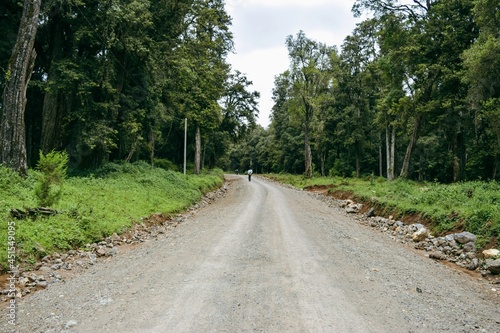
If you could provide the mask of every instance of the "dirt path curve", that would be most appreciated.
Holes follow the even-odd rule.
[[[307,193],[283,187],[254,176],[251,183],[243,176],[229,176],[230,185],[227,196],[205,207],[170,234],[99,264],[67,282],[54,285],[20,302],[16,330],[22,332],[350,332],[500,332],[500,300],[489,292],[486,284],[422,256],[367,227],[358,224]],[[3,321],[0,327],[1,332],[13,329]]]

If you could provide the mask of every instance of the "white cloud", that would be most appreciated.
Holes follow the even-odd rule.
[[[231,31],[234,35],[236,54],[231,54],[228,60],[232,65],[234,69],[246,74],[247,78],[253,82],[252,90],[258,90],[261,94],[259,123],[266,128],[269,123],[269,115],[273,104],[271,99],[275,76],[280,74],[288,68],[289,63],[285,40],[288,35],[295,35],[302,29],[307,37],[331,46],[336,45],[339,49],[345,37],[351,33],[359,19],[354,19],[350,9],[354,1],[336,0],[229,0],[226,3],[226,9],[233,19]]]
[[[233,6],[251,6],[274,7],[315,7],[325,5],[333,2],[330,0],[270,0],[230,0],[226,2]]]
[[[261,95],[259,101],[259,108],[260,112],[259,119],[259,123],[266,128],[269,123],[269,117],[273,105],[272,96],[272,90],[274,87],[274,77],[287,70],[289,65],[288,60],[288,54],[286,48],[280,47],[264,49],[255,50],[244,54],[231,54],[228,60],[232,65],[234,69],[244,73],[249,80],[253,83],[249,90],[254,91],[259,91]]]

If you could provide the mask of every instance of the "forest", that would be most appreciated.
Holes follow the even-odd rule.
[[[244,135],[254,125],[258,114],[257,105],[259,94],[248,89],[251,83],[242,73],[232,69],[226,60],[228,53],[233,51],[231,20],[225,10],[223,0],[118,0],[69,0],[25,1],[7,0],[0,3],[0,19],[3,32],[0,37],[1,85],[3,89],[0,162],[25,174],[28,166],[35,166],[40,152],[67,151],[71,166],[77,168],[97,168],[107,162],[144,160],[174,168],[183,162],[185,123],[187,118],[189,144],[186,148],[191,169],[198,174],[202,165],[214,167],[230,144]],[[37,6],[39,11],[33,44],[36,55],[33,60],[31,77],[21,81],[25,86],[26,99],[23,123],[13,110],[15,103],[9,99],[9,84],[15,81],[17,45],[27,41],[29,37],[24,37],[16,44],[16,38],[29,20],[23,21],[24,14],[33,15]],[[25,130],[25,135],[15,135]],[[25,153],[20,152],[25,144]]]
[[[187,118],[189,168],[196,174],[203,168],[219,167],[228,170],[251,168],[258,173],[285,173],[302,174],[308,178],[314,175],[360,177],[367,175],[449,183],[470,180],[500,180],[500,3],[495,0],[355,0],[352,15],[369,14],[338,47],[310,39],[303,30],[284,38],[290,61],[288,70],[275,76],[271,122],[267,129],[257,125],[259,92],[252,90],[252,82],[227,62],[227,54],[234,51],[231,22],[223,0],[71,0],[23,1],[5,0],[0,5],[0,84],[3,91],[1,109],[0,162],[22,173],[36,164],[40,152],[67,151],[71,166],[78,168],[96,168],[108,162],[145,160],[149,163],[179,168],[183,159],[185,122]],[[17,79],[20,68],[31,74]],[[25,106],[22,99],[12,91],[26,93]],[[25,62],[18,61],[25,53]]]

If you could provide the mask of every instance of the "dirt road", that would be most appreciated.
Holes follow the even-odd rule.
[[[243,176],[229,176],[230,185],[226,196],[205,207],[167,235],[103,262],[67,282],[56,284],[20,302],[16,329],[20,332],[300,332],[500,332],[500,301],[486,283],[435,262],[348,218],[307,193],[283,187],[254,176],[251,183]],[[4,332],[13,329],[3,320],[0,329]]]

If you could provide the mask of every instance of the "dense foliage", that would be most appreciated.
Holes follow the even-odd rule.
[[[267,131],[258,130],[244,143],[258,172],[282,172],[311,175],[311,164],[314,172],[321,175],[360,176],[373,173],[393,180],[397,177],[445,182],[454,182],[462,180],[500,180],[500,2],[491,0],[429,0],[425,1],[357,0],[352,9],[357,14],[367,10],[372,14],[370,19],[361,22],[338,50],[307,38],[302,31],[286,39],[290,60],[290,69],[276,77],[271,125]],[[236,161],[241,147],[232,149],[232,161]]]
[[[195,155],[202,158],[192,168],[198,171],[203,164],[209,167],[216,165],[228,149],[229,143],[243,136],[248,129],[254,126],[258,112],[256,105],[260,94],[247,90],[251,84],[242,73],[232,69],[226,61],[227,55],[234,49],[230,30],[231,20],[225,9],[223,0],[72,0],[66,1],[48,0],[42,2],[35,44],[36,57],[32,76],[26,93],[27,103],[24,116],[26,131],[26,153],[29,166],[35,167],[40,153],[67,150],[71,167],[95,168],[108,161],[132,161],[142,159],[153,163],[157,158],[168,159],[176,165],[183,165],[184,119],[188,120],[188,160],[193,161]],[[7,86],[11,79],[10,63],[24,6],[16,0],[5,0],[0,3],[0,23],[2,30],[0,37],[0,88]],[[5,101],[0,102],[2,124],[14,123],[9,117],[20,119],[21,114],[10,116],[13,106]],[[2,138],[0,148],[18,144],[11,140]],[[0,163],[11,166],[9,161],[0,159]]]
[[[355,0],[353,10],[355,16],[367,11],[370,18],[360,23],[339,48],[309,39],[303,31],[285,38],[290,60],[289,70],[276,75],[273,96],[272,122],[268,129],[256,128],[258,92],[249,91],[250,81],[225,61],[233,47],[230,18],[226,13],[224,0],[71,0],[67,1],[47,0],[42,3],[35,45],[36,57],[33,74],[28,87],[24,122],[2,101],[1,124],[25,123],[27,166],[36,166],[40,150],[44,153],[54,150],[68,152],[70,165],[84,168],[97,167],[108,161],[161,160],[179,167],[183,161],[184,119],[188,119],[188,160],[196,174],[202,166],[242,170],[250,166],[257,172],[291,172],[311,177],[314,173],[324,175],[360,176],[373,173],[392,180],[397,177],[445,182],[482,179],[499,180],[500,173],[500,4],[493,0]],[[23,11],[18,1],[6,0],[0,4],[0,21],[3,33],[0,37],[0,86],[6,88],[11,79],[12,52]],[[21,139],[23,128],[10,141],[0,136],[1,152],[11,148],[7,157],[0,156],[0,163],[13,166],[26,160]],[[4,160],[20,154],[14,164]],[[18,165],[21,174],[27,168]]]

